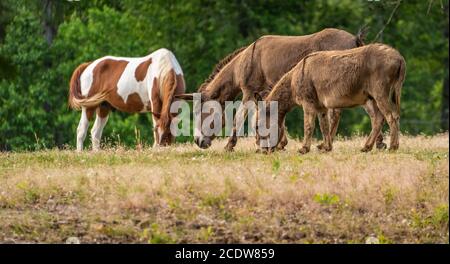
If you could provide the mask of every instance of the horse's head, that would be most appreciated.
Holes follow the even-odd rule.
[[[174,118],[177,116],[173,114],[161,115],[157,113],[153,113],[155,125],[154,128],[154,135],[155,145],[162,146],[166,146],[172,144],[175,140],[175,136],[172,134],[171,129],[171,123]]]

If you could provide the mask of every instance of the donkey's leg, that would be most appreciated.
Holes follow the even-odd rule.
[[[319,150],[327,151],[331,151],[332,149],[332,144],[331,133],[327,116],[327,112],[323,112],[318,114],[320,128],[322,133],[323,141],[324,142],[317,146]]]
[[[399,146],[399,121],[400,117],[398,112],[394,109],[393,105],[389,102],[388,96],[385,97],[381,98],[380,99],[376,101],[378,106],[389,126],[390,132],[390,143],[389,150],[397,150]]]
[[[329,128],[330,137],[331,143],[333,142],[337,132],[338,125],[340,120],[341,110],[339,109],[329,109],[327,113]],[[324,142],[316,146],[320,150],[324,148]],[[326,135],[325,134],[321,127],[321,129],[322,135]]]
[[[246,102],[247,102],[253,98],[248,94],[244,93],[241,105],[239,107],[235,117],[233,120],[233,124],[232,133],[225,147],[226,152],[227,151],[233,151],[237,143],[237,131],[239,131],[243,125],[248,113],[248,109],[246,107]],[[236,126],[239,125],[239,127]]]
[[[284,150],[285,146],[288,144],[287,135],[287,130],[285,124],[285,120],[283,120],[283,122],[281,130],[280,140],[276,148],[278,150]]]
[[[302,103],[304,112],[304,139],[302,148],[299,151],[300,154],[305,154],[310,151],[311,141],[315,126],[316,111],[313,107],[306,104]]]
[[[340,121],[341,113],[341,109],[329,109],[328,111],[328,115],[330,127],[330,131],[331,141],[333,141],[337,133],[338,126]]]
[[[110,110],[108,106],[104,106],[102,105],[97,108],[97,112],[96,119],[93,126],[91,130],[91,134],[92,148],[95,152],[96,151],[100,150],[100,144],[101,140],[102,132],[108,120],[108,115]]]
[[[379,110],[374,101],[375,100],[368,100],[365,105],[362,106],[368,114],[371,120],[374,119],[376,114],[375,111],[379,111]],[[377,137],[376,140],[376,145],[377,149],[386,149],[387,147],[385,143],[383,141],[383,137],[382,130],[380,130],[380,132]]]
[[[371,132],[368,137],[364,146],[361,150],[363,152],[367,152],[371,150],[372,150],[373,146],[378,139],[381,132],[384,121],[384,118],[382,113],[379,109],[376,103],[377,102],[372,102],[370,112],[368,111],[371,121],[371,125],[372,129]]]
[[[79,151],[79,152],[83,150],[83,143],[86,137],[89,126],[89,119],[88,114],[92,114],[89,112],[93,110],[89,110],[84,107],[82,107],[81,117],[77,128],[77,151]]]

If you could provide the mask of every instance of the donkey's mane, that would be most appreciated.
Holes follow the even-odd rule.
[[[200,86],[198,90],[200,92],[204,90],[207,86],[223,68],[233,59],[245,49],[249,46],[244,46],[234,51],[221,60],[220,62],[216,64],[213,70],[213,71],[208,77]]]

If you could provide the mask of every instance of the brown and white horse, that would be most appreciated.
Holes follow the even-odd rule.
[[[172,51],[162,48],[144,57],[131,58],[107,56],[88,63],[84,63],[77,67],[73,74],[70,83],[69,104],[72,109],[81,109],[82,113],[77,130],[77,150],[82,151],[83,143],[86,136],[90,121],[96,111],[96,119],[91,131],[93,150],[99,150],[102,131],[108,119],[108,115],[112,108],[128,113],[151,112],[153,121],[155,145],[167,145],[173,142],[174,138],[170,130],[170,123],[174,117],[170,113],[170,107],[175,95],[185,93],[185,83],[182,70]]]

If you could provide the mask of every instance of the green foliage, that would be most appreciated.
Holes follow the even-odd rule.
[[[272,168],[273,172],[278,172],[281,166],[281,163],[279,159],[276,159],[272,161]]]
[[[150,228],[145,228],[142,233],[142,238],[147,240],[148,243],[153,244],[165,244],[174,243],[174,239],[167,234],[166,232],[162,231],[157,223],[153,223]]]
[[[5,0],[0,3],[0,150],[32,150],[53,147],[73,146],[80,113],[68,109],[67,103],[68,85],[71,74],[78,64],[107,55],[130,56],[143,56],[162,46],[173,50],[185,73],[188,91],[194,91],[206,78],[219,60],[235,49],[249,44],[262,35],[268,34],[291,35],[309,34],[327,27],[339,27],[355,34],[362,25],[370,26],[367,42],[372,41],[391,15],[397,1],[352,1],[348,0],[292,1],[265,1],[261,3],[247,0],[222,1],[194,0],[177,3],[159,0],[153,1],[109,1],[103,0],[71,2],[48,0],[51,4],[50,14],[44,11],[43,1],[19,1]],[[441,111],[448,111],[448,106],[443,108],[443,85],[448,73],[448,1],[434,2],[430,5],[427,1],[403,1],[378,39],[400,50],[407,62],[407,76],[402,95],[402,108],[401,127],[403,132],[432,134],[441,131]],[[153,140],[151,120],[149,114],[132,115],[116,112],[111,115],[104,132],[107,144],[115,145],[136,146],[137,140],[135,131],[139,131],[143,144],[150,145]],[[366,113],[360,108],[344,110],[339,130],[339,134],[367,133],[370,128],[370,121]],[[289,133],[296,138],[303,135],[303,123],[302,112],[300,108],[290,113],[287,118]],[[53,27],[55,34],[49,41],[48,34]],[[184,142],[192,138],[180,137],[178,141]]]
[[[334,194],[322,193],[324,194],[315,194],[313,200],[322,205],[335,205],[339,203],[340,201],[340,197]]]

